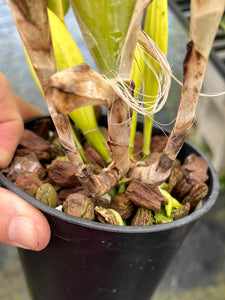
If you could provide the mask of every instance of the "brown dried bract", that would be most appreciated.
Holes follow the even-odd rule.
[[[126,192],[126,196],[136,205],[139,207],[144,207],[155,211],[159,211],[161,209],[161,205],[163,204],[167,204],[168,203],[167,199],[163,196],[157,187],[153,184],[146,184],[138,180],[133,180],[128,187]]]

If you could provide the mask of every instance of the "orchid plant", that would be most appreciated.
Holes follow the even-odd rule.
[[[208,58],[225,6],[225,0],[191,0],[190,40],[187,45],[187,50],[183,67],[184,75],[179,107],[175,123],[164,150],[152,161],[146,160],[150,154],[150,143],[153,115],[163,107],[168,95],[172,72],[166,59],[168,22],[167,17],[167,0],[161,0],[69,0],[88,49],[97,67],[98,73],[86,64],[77,46],[66,29],[64,17],[69,6],[68,1],[40,0],[7,0],[23,43],[30,66],[44,96],[51,116],[59,136],[60,142],[69,160],[75,168],[76,174],[86,191],[91,195],[102,196],[125,177],[158,186],[168,178],[175,160],[195,119],[195,111],[204,76]],[[86,162],[75,133],[71,130],[70,119],[73,120],[108,164],[99,174],[95,174]],[[137,114],[144,115],[144,135],[143,156],[141,162],[134,160],[132,154]],[[108,137],[107,144],[98,127],[94,113],[94,105],[103,105],[107,107],[108,115]]]

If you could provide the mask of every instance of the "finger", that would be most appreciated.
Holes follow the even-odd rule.
[[[46,219],[42,213],[36,208],[10,191],[0,187],[0,242],[23,248],[28,249],[34,250],[38,251],[44,249],[47,245],[49,241],[50,237],[50,230],[49,225]]]
[[[0,168],[6,167],[10,162],[12,158],[14,152],[22,136],[24,128],[23,125],[23,121],[17,105],[12,91],[9,83],[5,76],[0,72]]]
[[[44,113],[40,109],[33,105],[25,101],[18,96],[19,95],[14,94],[16,101],[18,105],[21,116],[22,116],[23,120],[27,120],[27,119],[44,115]]]

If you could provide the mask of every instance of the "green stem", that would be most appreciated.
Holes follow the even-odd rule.
[[[152,38],[161,50],[163,52],[166,54],[167,50],[168,36],[168,19],[167,0],[154,0],[148,8],[144,28],[145,32]],[[156,101],[156,97],[158,92],[158,84],[159,84],[155,75],[149,67],[145,65],[144,72],[144,83],[143,92],[144,96],[143,98],[144,102],[144,106],[147,107],[150,113],[153,111],[154,105]],[[152,130],[154,116],[152,113],[151,117],[144,117],[144,126],[143,131],[144,131],[143,154],[144,158],[149,157],[150,153],[150,149]],[[153,59],[146,57],[148,59],[157,75],[159,72],[159,66]],[[151,96],[152,98],[148,97]]]
[[[181,206],[181,203],[178,201],[167,192],[166,190],[159,188],[160,191],[163,196],[168,200],[168,203],[169,204],[165,205],[166,214],[169,218],[170,217],[172,212],[172,208],[175,207],[175,208]]]
[[[143,158],[146,159],[148,158],[150,154],[150,150],[151,140],[152,132],[153,120],[154,116],[152,114],[152,118],[148,117],[145,117],[144,119],[143,134],[144,138],[143,145]]]
[[[74,130],[72,125],[70,124],[71,129],[74,140],[78,150],[85,164],[86,163],[87,165],[88,161],[86,157],[82,146]]]
[[[124,194],[126,191],[126,184],[125,183],[120,185],[119,185],[118,189],[118,193],[120,194]]]
[[[131,124],[130,142],[129,147],[129,152],[130,156],[132,156],[134,147],[135,136],[136,132],[137,122],[137,117],[138,115],[136,111],[133,111],[132,119]]]
[[[108,192],[109,196],[110,194],[111,200],[117,193],[117,189],[115,186],[111,188]]]
[[[94,116],[94,109],[92,106],[88,106],[77,110],[69,114],[70,117],[73,121],[79,128],[82,132],[83,134],[86,138],[107,163],[110,163],[112,159],[106,149],[106,142],[98,127],[96,120]]]
[[[135,53],[135,57],[133,61],[132,71],[131,74],[131,78],[134,82],[135,84],[134,97],[138,101],[140,96],[140,92],[142,84],[142,74],[144,65],[141,53],[143,54],[143,50],[140,48],[139,50],[136,46]],[[131,128],[130,138],[129,149],[129,153],[132,157],[134,147],[135,135],[136,134],[137,120],[138,115],[137,111],[134,110],[132,115]]]

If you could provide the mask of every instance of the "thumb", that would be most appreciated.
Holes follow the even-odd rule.
[[[20,113],[24,121],[30,118],[37,117],[44,115],[44,114],[40,109],[29,103],[25,101],[21,98],[18,95],[14,94],[15,99],[17,103]]]
[[[23,121],[16,102],[14,95],[12,91],[9,83],[5,76],[0,72],[0,134],[1,138],[0,143],[0,168],[6,167],[10,162],[12,158],[14,152],[22,136],[23,132]]]
[[[0,229],[0,242],[23,248],[38,251],[44,249],[47,245],[49,241],[50,237],[50,230],[49,225],[46,219],[42,213],[36,208],[10,191],[4,188],[0,188]]]

